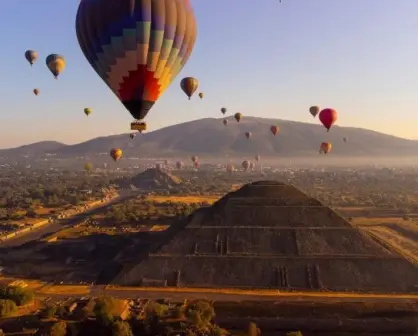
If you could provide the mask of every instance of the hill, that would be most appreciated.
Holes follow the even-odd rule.
[[[261,181],[246,185],[234,192],[229,193],[211,207],[201,210],[193,215],[191,220],[182,228],[173,228],[166,244],[135,265],[126,266],[113,282],[120,285],[143,285],[160,283],[166,286],[244,288],[272,288],[294,290],[310,290],[396,292],[406,292],[416,290],[415,286],[418,281],[418,273],[416,267],[394,252],[387,249],[343,219],[331,209],[292,186],[273,181]]]
[[[54,153],[66,147],[67,145],[59,142],[53,141],[43,141],[35,143],[14,148],[6,149],[0,149],[0,156],[6,157],[21,156],[26,155],[30,156],[32,155],[34,156],[42,154],[50,153]]]
[[[126,157],[158,156],[188,156],[194,154],[199,155],[216,156],[222,154],[238,155],[245,154],[253,155],[257,153],[263,156],[317,156],[320,142],[329,141],[333,143],[332,156],[411,156],[418,155],[418,140],[409,140],[364,129],[334,126],[328,134],[321,125],[283,120],[248,117],[244,117],[238,125],[230,116],[228,126],[224,126],[221,119],[207,118],[175,125],[142,135],[131,140],[127,134],[96,138],[79,144],[68,146],[56,143],[55,153],[59,156],[89,156],[108,153],[110,148],[117,147],[122,148]],[[270,133],[269,127],[273,124],[281,126],[279,134],[275,137]],[[14,149],[10,149],[3,153],[22,153],[22,147]],[[250,140],[245,139],[244,134],[247,130],[253,134]],[[38,153],[42,152],[42,148],[39,144],[28,145],[39,148]],[[48,152],[54,149],[50,147],[43,150]],[[347,143],[342,142],[344,137],[348,139]]]
[[[132,186],[139,189],[150,190],[165,189],[169,189],[181,183],[180,179],[173,175],[169,173],[155,168],[151,168],[128,179],[120,182],[120,187],[124,188],[128,188]]]

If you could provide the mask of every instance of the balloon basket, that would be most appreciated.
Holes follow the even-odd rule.
[[[133,130],[139,131],[141,132],[146,130],[147,128],[147,127],[146,123],[142,122],[132,122],[131,125],[131,130],[135,131]]]

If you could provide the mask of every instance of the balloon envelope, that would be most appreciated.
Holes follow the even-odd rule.
[[[32,50],[27,50],[25,53],[25,57],[28,62],[32,65],[35,63],[38,58],[38,55],[36,51]]]
[[[183,78],[180,84],[181,88],[185,94],[186,94],[189,99],[190,100],[193,95],[196,91],[198,89],[199,83],[197,79],[192,77],[187,77]]]
[[[335,110],[330,108],[328,108],[321,110],[321,112],[319,114],[319,118],[324,127],[329,131],[329,130],[336,121],[338,116],[336,111]]]
[[[34,89],[33,92],[36,96],[37,95],[39,94],[39,89]]]
[[[311,106],[309,109],[310,114],[314,117],[316,117],[316,116],[319,112],[320,111],[320,107],[318,106]]]
[[[221,107],[221,113],[224,114],[227,112],[227,108],[223,107],[222,109]]]
[[[86,115],[87,116],[88,116],[92,113],[92,109],[90,108],[86,108],[85,107],[84,112]]]
[[[110,155],[113,159],[115,161],[119,160],[122,156],[123,153],[121,149],[117,148],[113,148],[110,152]]]
[[[279,129],[280,128],[276,125],[272,125],[270,128],[270,130],[274,136],[278,133]]]
[[[240,113],[236,113],[234,116],[234,117],[237,122],[241,122],[240,121],[242,118],[242,114]]]
[[[159,0],[98,0],[94,1],[81,1],[78,10],[76,20],[76,31],[79,44],[83,53],[90,64],[135,119],[141,120],[147,115],[155,103],[180,72],[188,60],[194,47],[197,35],[197,26],[190,0],[163,1]]]
[[[65,69],[66,63],[64,57],[60,55],[56,54],[50,54],[46,59],[46,64],[48,68],[54,76],[56,78],[58,77],[61,72]]]
[[[326,154],[329,153],[332,148],[332,144],[328,142],[322,142],[320,147],[320,151],[321,151]]]

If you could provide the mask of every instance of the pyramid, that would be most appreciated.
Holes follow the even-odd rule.
[[[129,187],[132,185],[137,188],[146,190],[165,189],[169,189],[181,183],[180,179],[173,175],[169,173],[159,169],[154,168],[150,168],[143,172],[138,174],[127,181],[122,182],[122,187]]]
[[[331,209],[315,199],[308,196],[293,186],[274,181],[261,181],[245,185],[237,191],[229,193],[209,208],[200,209],[182,229],[174,230],[168,242],[137,264],[124,269],[114,280],[113,284],[126,285],[225,288],[265,288],[283,290],[305,290],[403,292],[413,291],[418,283],[418,269],[399,255],[381,245],[371,237],[354,227]]]

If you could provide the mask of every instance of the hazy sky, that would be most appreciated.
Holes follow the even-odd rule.
[[[314,122],[308,112],[309,105],[335,108],[339,113],[338,125],[362,127],[409,138],[418,138],[418,0],[282,0],[281,4],[276,0],[192,0],[198,23],[198,39],[189,62],[154,107],[147,120],[150,130],[173,124],[204,117],[220,117],[220,107],[225,106],[232,112],[240,111],[245,115],[261,116],[310,122]],[[75,16],[79,1],[75,0],[1,1],[0,39],[3,47],[0,56],[0,117],[0,148],[8,147],[44,140],[56,140],[71,144],[99,136],[129,132],[131,116],[85,60],[77,41],[75,31]],[[180,78],[188,75],[198,78],[205,93],[205,100],[195,99],[189,102],[179,87]],[[58,80],[54,80],[45,63],[45,57],[51,53],[63,54],[67,61],[67,67]],[[26,49],[36,49],[41,56],[32,69],[23,57]],[[95,110],[88,119],[83,113],[83,107],[91,107]],[[37,98],[32,93],[33,88],[39,88],[41,93]]]

